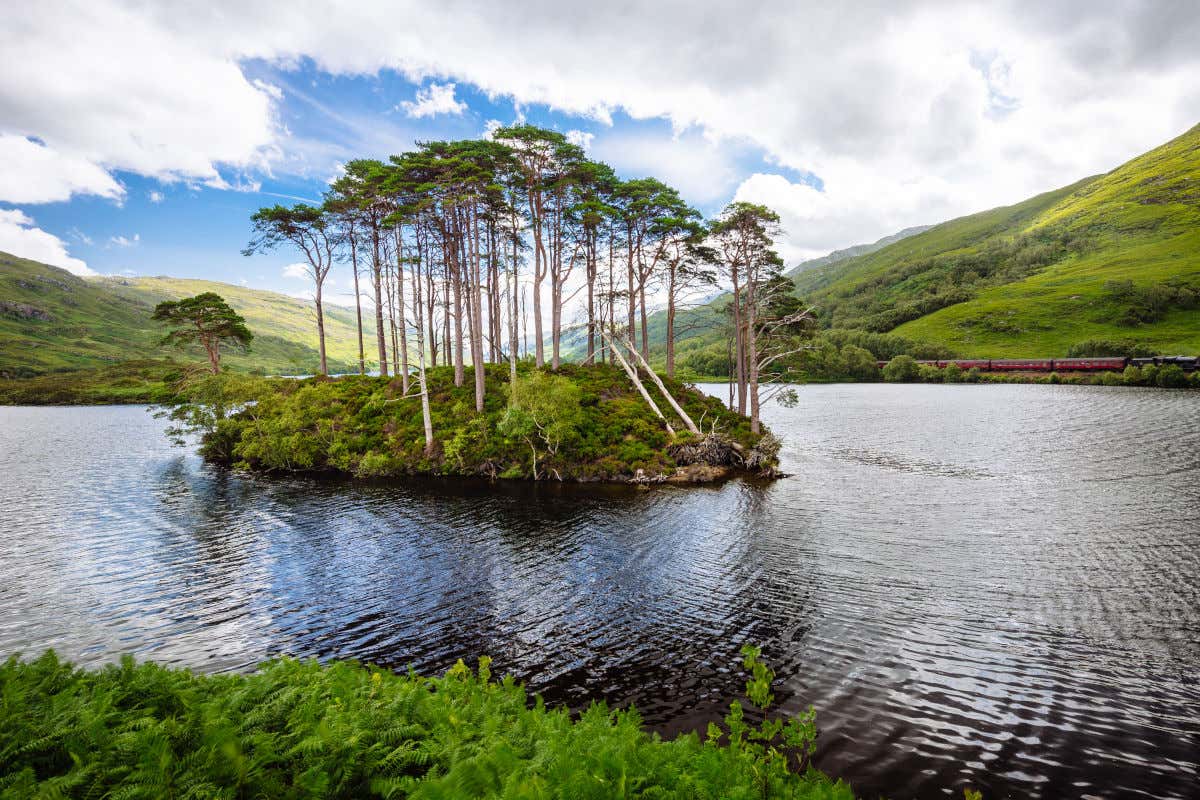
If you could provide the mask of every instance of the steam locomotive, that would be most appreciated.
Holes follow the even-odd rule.
[[[954,363],[963,371],[975,368],[987,372],[1062,372],[1071,371],[1080,372],[1121,371],[1130,366],[1142,367],[1153,364],[1159,366],[1175,364],[1189,372],[1200,368],[1200,357],[1172,356],[1136,358],[1108,357],[1047,359],[966,359],[944,360],[920,360],[915,363],[943,368]],[[878,361],[877,365],[882,369],[889,361]]]

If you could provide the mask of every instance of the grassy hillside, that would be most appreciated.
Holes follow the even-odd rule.
[[[212,290],[223,297],[246,318],[255,338],[250,354],[227,353],[227,364],[240,369],[260,369],[270,372],[311,372],[318,364],[315,322],[310,304],[279,294],[208,281],[167,278],[81,278],[57,268],[0,252],[0,375],[28,375],[101,366],[133,358],[199,358],[199,353],[177,352],[158,346],[165,330],[150,318],[155,303]],[[326,321],[330,368],[347,368],[356,361],[357,347],[353,312],[330,308]]]
[[[854,344],[879,344],[884,352],[871,352],[889,359],[899,345],[914,353],[972,356],[1067,356],[1072,346],[1118,354],[1138,346],[1162,353],[1200,353],[1200,131],[1198,127],[1105,175],[1095,176],[1010,206],[993,209],[928,228],[909,229],[872,245],[851,247],[789,269],[799,293],[815,306],[821,324],[840,340],[856,330]],[[677,360],[683,373],[713,374],[725,364],[725,346],[718,330],[725,321],[717,310],[727,302],[725,295],[704,306],[681,313]],[[651,348],[659,363],[663,362],[664,314],[650,317]],[[574,356],[583,337],[571,335],[569,352]]]
[[[1009,206],[951,221],[869,255],[841,263],[835,271],[820,269],[798,275],[798,289],[817,305],[826,326],[895,333],[913,340],[939,343],[964,356],[1060,356],[1084,340],[1137,341],[1162,352],[1200,352],[1200,131],[1200,126],[1109,173]]]
[[[312,351],[311,366],[315,367],[318,342],[314,310],[310,302],[277,293],[203,280],[158,276],[135,278],[105,278],[100,281],[114,293],[152,306],[164,300],[190,296],[206,291],[215,291],[227,300],[245,319],[259,342],[265,337],[281,340],[291,346],[299,344]],[[357,362],[358,351],[355,314],[353,310],[325,304],[325,317],[327,358],[346,365]]]
[[[677,353],[681,359],[692,353],[714,347],[722,336],[716,332],[728,323],[721,309],[729,302],[730,294],[725,293],[705,303],[680,309],[676,318]],[[862,244],[835,251],[821,257],[802,262],[785,273],[796,280],[803,273],[820,269],[824,275],[837,275],[841,265],[858,256],[875,252],[889,245],[928,230],[930,226],[919,226],[905,229],[869,244]],[[648,339],[652,353],[652,360],[660,364],[665,361],[666,313],[662,310],[648,314]],[[562,348],[565,359],[580,360],[586,353],[586,326],[575,326],[563,332]]]

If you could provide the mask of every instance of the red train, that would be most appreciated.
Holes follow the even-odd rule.
[[[918,364],[943,368],[953,363],[963,370],[976,369],[989,372],[1056,372],[1079,371],[1122,371],[1128,366],[1136,366],[1176,364],[1186,371],[1193,371],[1200,367],[1200,357],[1172,356],[1161,356],[1149,358],[1104,357],[1049,359],[964,359],[942,360],[917,360]],[[889,361],[878,361],[877,365],[883,369]]]

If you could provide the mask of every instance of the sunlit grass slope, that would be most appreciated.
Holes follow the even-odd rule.
[[[130,359],[157,358],[172,355],[181,359],[200,358],[199,353],[179,353],[159,346],[164,330],[150,318],[156,302],[211,291],[218,293],[245,317],[256,338],[249,354],[229,352],[225,363],[237,369],[260,369],[270,372],[311,372],[317,367],[317,333],[310,303],[275,293],[208,281],[167,278],[80,278],[61,269],[0,252],[0,374],[18,376],[101,366]],[[357,361],[357,343],[353,311],[329,309],[326,322],[331,369],[346,368]]]
[[[318,346],[315,312],[310,302],[278,293],[202,280],[159,276],[128,279],[108,278],[103,281],[115,293],[152,306],[164,300],[196,295],[206,291],[214,291],[226,299],[246,320],[248,325],[257,337],[269,336],[310,348],[315,356]],[[355,311],[326,303],[325,308],[327,358],[346,364],[357,363],[358,351]],[[373,317],[367,315],[363,324],[373,323]],[[367,338],[370,345],[374,338]]]
[[[1199,125],[1178,138],[1108,173],[1017,204],[952,221],[841,266],[833,276],[818,270],[798,276],[798,290],[817,304],[825,321],[832,326],[894,332],[909,339],[940,343],[964,356],[1062,356],[1071,345],[1087,340],[1138,341],[1163,352],[1200,353],[1200,152]]]

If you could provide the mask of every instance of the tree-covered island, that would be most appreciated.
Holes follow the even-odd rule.
[[[483,412],[475,411],[472,368],[466,368],[468,380],[456,385],[452,365],[427,369],[428,407],[412,392],[405,394],[399,379],[365,376],[264,379],[230,373],[215,376],[197,371],[184,379],[170,414],[179,425],[174,431],[199,433],[203,455],[211,461],[257,471],[337,474],[365,478],[429,475],[565,481],[600,481],[630,483],[706,482],[734,475],[776,476],[779,443],[770,432],[753,433],[748,419],[725,407],[722,401],[676,380],[603,364],[564,364],[555,372],[522,361],[514,384],[506,365],[488,365],[484,371],[485,400]],[[426,424],[433,433],[427,445]]]
[[[168,336],[174,343],[192,338],[208,352],[213,376],[184,379],[172,414],[184,431],[200,432],[205,457],[244,468],[274,472],[327,472],[358,476],[454,475],[565,481],[706,482],[740,471],[775,476],[779,443],[760,423],[760,405],[783,386],[780,369],[811,335],[811,315],[780,275],[783,261],[775,250],[780,218],[767,207],[735,201],[708,223],[672,188],[652,178],[623,181],[559,132],[521,125],[499,129],[483,140],[421,143],[413,150],[383,161],[351,160],[320,203],[265,207],[253,214],[247,254],[283,248],[300,256],[313,286],[313,308],[319,343],[319,374],[307,380],[254,381],[219,374],[212,333],[171,311],[200,302],[200,297],[162,305],[156,318],[181,325]],[[649,364],[648,305],[656,295],[671,317],[690,291],[723,287],[729,287],[730,357],[737,369],[727,405],[675,380],[672,357],[662,378]],[[336,261],[348,263],[355,278],[358,376],[327,377],[324,282]],[[577,328],[586,338],[586,354],[573,364],[560,356],[573,299]],[[362,299],[374,302],[374,363],[369,365]]]

